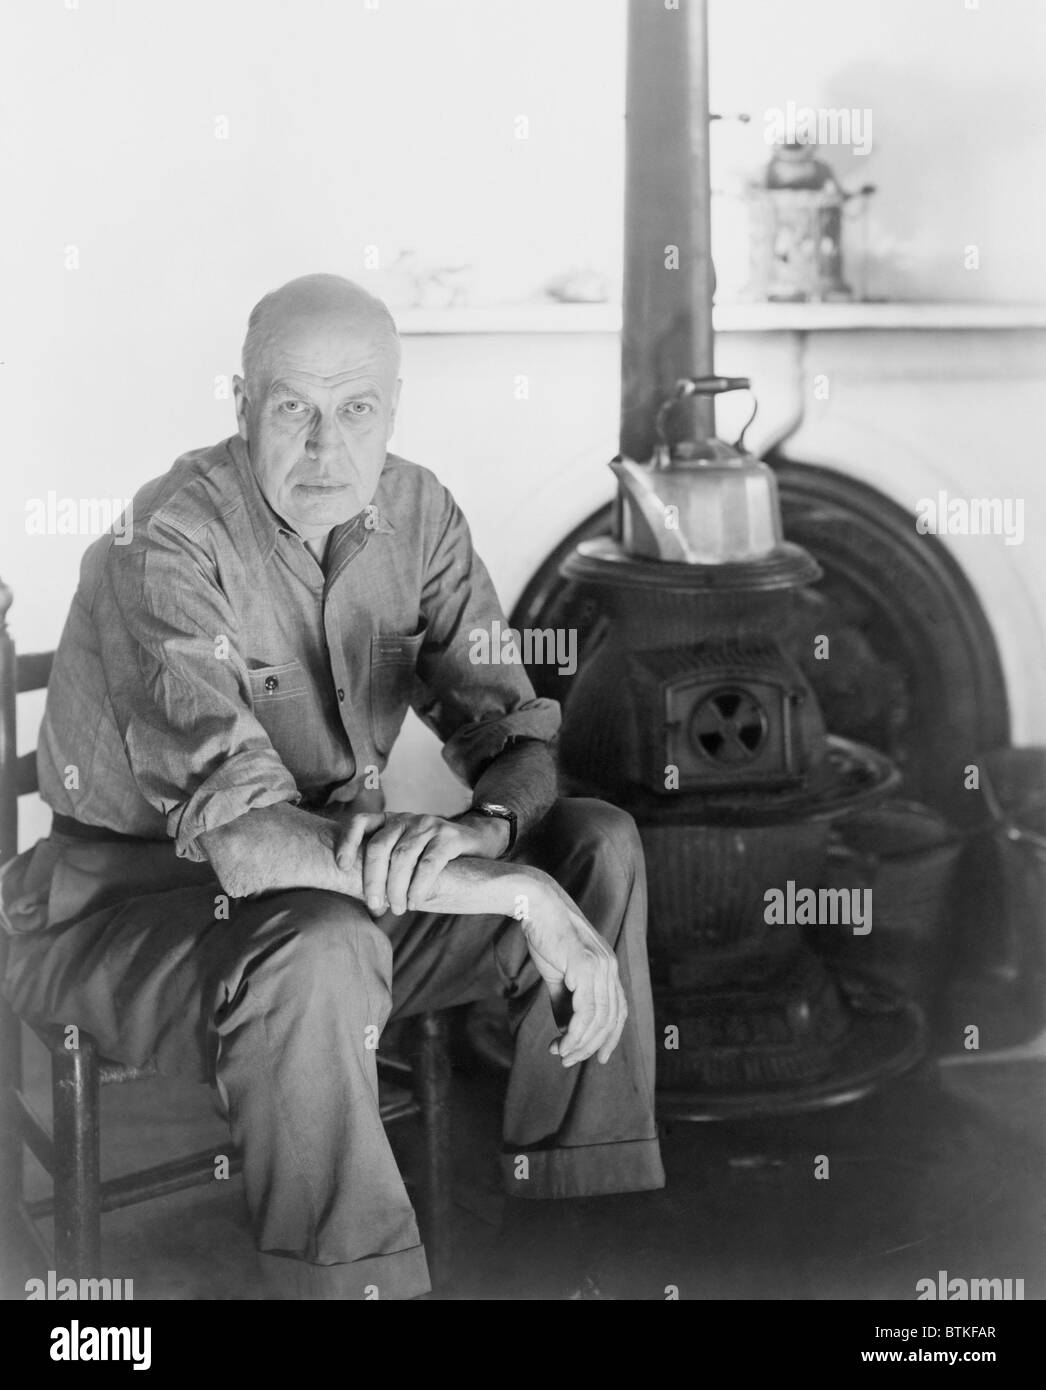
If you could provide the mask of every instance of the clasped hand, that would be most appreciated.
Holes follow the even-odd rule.
[[[552,876],[530,866],[517,865],[511,870],[518,880],[511,913],[519,920],[529,955],[549,991],[554,1016],[563,1033],[548,1048],[568,1068],[595,1056],[605,1064],[619,1042],[629,1012],[614,953]],[[351,871],[362,861],[362,893],[369,911],[377,917],[390,907],[394,913],[423,909],[439,875],[453,859],[466,856],[490,858],[490,840],[482,827],[422,814],[377,812],[349,815],[343,824],[335,852],[339,867]]]
[[[346,817],[336,850],[338,867],[349,870],[356,865],[358,854],[362,856],[362,888],[364,901],[371,914],[377,917],[389,909],[398,914],[423,907],[440,873],[452,859],[467,856],[490,858],[490,838],[476,827],[430,814],[365,812]]]

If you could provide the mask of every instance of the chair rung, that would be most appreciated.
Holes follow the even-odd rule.
[[[158,1074],[155,1063],[151,1062],[141,1067],[112,1061],[100,1061],[98,1068],[99,1086],[124,1084],[152,1078]]]
[[[100,1184],[100,1211],[105,1212],[116,1210],[202,1184],[214,1178],[215,1150],[209,1149],[166,1163],[110,1179]],[[54,1215],[53,1195],[27,1204],[27,1210],[35,1221]],[[233,1153],[230,1157],[229,1170],[230,1175],[241,1172],[242,1162],[238,1154]]]
[[[420,1115],[421,1111],[419,1103],[412,1097],[408,1097],[401,1100],[393,1101],[382,1105],[380,1113],[383,1124],[389,1124],[404,1119]]]
[[[19,1111],[19,1121],[23,1140],[46,1171],[53,1175],[55,1167],[53,1139],[46,1127],[25,1098],[20,1092],[13,1092],[13,1100]]]
[[[215,1153],[212,1148],[184,1158],[105,1181],[100,1186],[100,1210],[107,1213],[202,1184],[213,1178]],[[380,1112],[383,1123],[389,1124],[420,1114],[420,1106],[414,1097],[398,1093],[396,1097],[382,1104]],[[37,1221],[54,1216],[54,1196],[48,1196],[26,1204],[26,1212],[32,1220]],[[242,1159],[237,1152],[230,1156],[229,1174],[238,1174],[242,1169]],[[28,1121],[51,1143],[32,1113],[26,1107]]]
[[[155,1077],[157,1073],[156,1061],[150,1061],[141,1066],[99,1057],[96,1064],[99,1086],[122,1084]],[[53,1053],[63,1054],[66,1049],[66,1029],[59,1025],[31,1021],[28,1025],[39,1041]]]
[[[215,1153],[213,1148],[171,1162],[103,1182],[100,1187],[100,1209],[105,1212],[118,1209],[195,1186],[214,1179]],[[229,1156],[229,1175],[240,1173],[243,1159],[235,1152]]]
[[[100,1207],[103,1212],[118,1209],[203,1183],[213,1177],[215,1152],[207,1150],[183,1158],[108,1180],[100,1185]],[[55,1164],[53,1140],[45,1126],[21,1093],[15,1091],[14,1099],[19,1109],[23,1140],[47,1172],[53,1176]],[[379,1109],[383,1124],[391,1124],[421,1114],[420,1105],[413,1095],[395,1086],[387,1086]],[[54,1205],[53,1197],[44,1197],[27,1204],[26,1209],[31,1219],[38,1220],[53,1215]],[[243,1168],[240,1154],[232,1154],[229,1174],[239,1173]]]
[[[388,1074],[409,1079],[413,1078],[413,1069],[409,1063],[397,1058],[378,1055],[377,1064],[379,1075]]]
[[[37,1224],[37,1218],[33,1216],[32,1205],[20,1200],[16,1205],[15,1209],[20,1226],[38,1254],[46,1263],[46,1267],[53,1267],[54,1259],[53,1247],[46,1239]]]

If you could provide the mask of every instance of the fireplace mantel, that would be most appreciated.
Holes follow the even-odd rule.
[[[790,333],[901,329],[920,330],[1001,330],[1046,328],[1046,306],[1003,303],[894,301],[785,304],[749,303],[716,305],[713,322],[717,331],[727,333]],[[449,308],[409,308],[394,312],[402,335],[562,333],[618,333],[621,328],[621,310],[619,304],[575,304],[539,303]]]

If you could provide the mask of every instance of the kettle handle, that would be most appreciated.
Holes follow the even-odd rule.
[[[707,395],[714,395],[736,390],[751,390],[750,378],[713,376],[683,378],[677,382],[673,399],[682,399],[692,394]]]
[[[682,378],[677,381],[672,393],[662,403],[655,418],[656,433],[661,446],[666,449],[668,444],[664,428],[668,414],[679,402],[693,395],[712,396],[736,390],[746,390],[752,393],[752,410],[733,446],[738,451],[743,450],[745,436],[758,411],[758,402],[752,389],[750,379],[746,377],[728,377],[711,375],[699,377]]]

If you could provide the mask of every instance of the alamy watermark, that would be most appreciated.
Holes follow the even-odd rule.
[[[1024,1278],[970,1278],[956,1277],[950,1278],[947,1271],[939,1270],[936,1279],[929,1277],[918,1279],[916,1286],[916,1300],[976,1301],[981,1300],[1024,1301]]]
[[[555,665],[559,675],[573,675],[577,669],[577,630],[560,628],[531,629],[516,630],[494,619],[490,629],[476,628],[469,631],[469,659],[472,664],[493,665]]]
[[[869,108],[851,109],[800,107],[790,100],[784,108],[776,107],[766,109],[764,113],[764,142],[768,144],[851,146],[855,155],[867,155],[872,149],[872,113]]]
[[[1024,498],[976,498],[950,497],[947,491],[940,490],[935,498],[922,498],[916,505],[916,531],[920,534],[957,535],[1002,535],[1007,546],[1021,545],[1024,538]]]
[[[59,497],[54,490],[49,490],[45,497],[29,498],[25,504],[25,530],[28,535],[99,535],[112,531],[116,544],[126,544],[130,542],[133,526],[132,498]]]
[[[797,888],[794,880],[788,880],[784,889],[776,888],[767,889],[764,894],[764,921],[770,925],[846,925],[851,927],[854,935],[868,935],[872,929],[872,892],[870,888],[858,889],[836,888]]]
[[[27,1280],[24,1287],[27,1301],[42,1300],[102,1300],[133,1301],[133,1280],[118,1278],[85,1278],[59,1277],[56,1271],[49,1270],[45,1278],[36,1277]]]
[[[131,1361],[133,1371],[148,1370],[151,1365],[151,1327],[104,1327],[82,1326],[78,1320],[72,1320],[69,1327],[54,1327],[51,1332],[50,1358],[54,1361]]]

